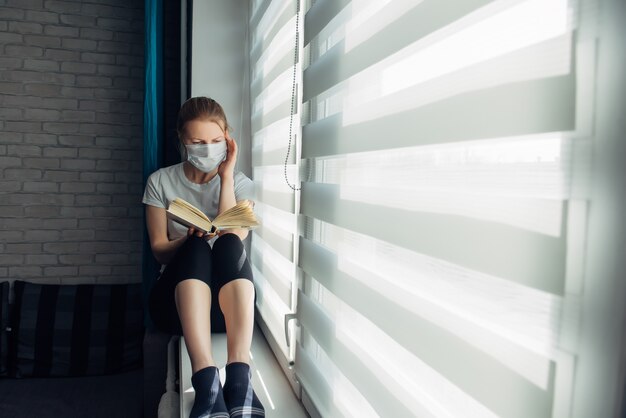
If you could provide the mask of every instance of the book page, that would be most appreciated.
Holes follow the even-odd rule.
[[[213,224],[219,229],[251,229],[260,225],[253,210],[253,203],[248,200],[244,200],[237,203],[236,205],[220,214],[214,219]]]
[[[240,201],[236,205],[220,214],[211,222],[207,216],[194,206],[180,198],[177,198],[171,201],[166,213],[169,218],[188,227],[192,227],[203,232],[213,232],[214,227],[219,230],[228,229],[251,229],[260,225],[253,210],[253,203],[248,200]]]
[[[172,205],[179,206],[184,209],[193,213],[199,217],[205,220],[210,222],[210,220],[204,213],[194,206],[188,202],[180,198],[176,198],[170,203],[170,207],[172,207]]]
[[[178,198],[171,201],[166,212],[167,217],[187,227],[192,227],[197,230],[207,233],[213,231],[213,225],[207,216],[194,206],[183,200]]]

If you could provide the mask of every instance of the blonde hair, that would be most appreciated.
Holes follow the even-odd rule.
[[[231,131],[231,127],[228,123],[225,113],[221,105],[213,99],[208,97],[200,96],[191,98],[185,101],[181,107],[178,114],[176,127],[179,140],[179,150],[183,160],[187,160],[186,149],[182,142],[186,134],[186,124],[191,121],[196,120],[207,120],[218,124],[224,131]]]

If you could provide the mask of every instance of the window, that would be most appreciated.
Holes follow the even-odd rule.
[[[296,1],[257,1],[252,4],[253,175],[259,187],[263,227],[253,237],[253,259],[262,296],[259,310],[286,358],[295,361],[295,373],[309,399],[322,416],[492,416],[525,417],[570,416],[581,313],[591,150],[594,14],[592,6],[582,12],[577,0],[486,0],[456,1],[308,0],[296,18]],[[283,166],[289,135],[296,19],[303,20],[302,53],[295,68],[296,115],[291,126],[295,139],[286,172],[292,184],[302,184],[302,191],[292,191],[284,181]],[[285,316],[296,311],[300,333],[294,342],[295,328],[289,328],[290,345],[285,344]]]

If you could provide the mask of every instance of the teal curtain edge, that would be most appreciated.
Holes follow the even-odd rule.
[[[163,142],[162,116],[163,108],[163,84],[162,79],[163,63],[163,0],[145,0],[145,75],[143,131],[143,185],[145,189],[147,178],[162,166]],[[150,290],[158,275],[159,267],[152,254],[145,221],[145,213],[144,211],[143,228],[142,283],[144,314],[144,324],[147,328],[154,329],[154,325],[150,318],[148,308],[148,298]]]

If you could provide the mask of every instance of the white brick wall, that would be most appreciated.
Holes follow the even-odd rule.
[[[17,279],[58,283],[141,282],[142,214],[142,113],[143,79],[143,0],[65,1],[38,0],[0,0],[0,280]]]

